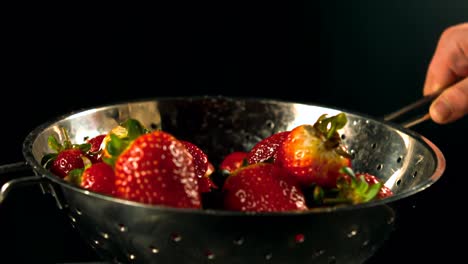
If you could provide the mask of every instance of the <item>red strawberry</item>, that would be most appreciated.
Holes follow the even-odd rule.
[[[247,152],[237,151],[230,153],[224,157],[224,158],[220,164],[219,168],[223,174],[229,175],[231,173],[237,169],[243,166],[247,165]]]
[[[103,140],[106,136],[106,134],[101,134],[103,135],[99,135],[87,140],[87,143],[90,144],[90,148],[88,152],[87,151],[87,156],[91,161],[92,163],[96,163],[102,161],[101,145],[103,141]]]
[[[93,153],[97,152],[101,150],[101,144],[106,135],[107,134],[102,134],[97,136],[96,136],[87,140],[87,143],[91,145],[89,151],[89,152]]]
[[[97,192],[110,195],[114,195],[115,191],[115,176],[114,169],[109,165],[103,162],[98,162],[85,169],[83,173],[82,178],[81,186],[86,189]]]
[[[340,174],[339,170],[343,167],[351,165],[351,160],[341,143],[341,138],[337,131],[345,125],[347,120],[345,115],[342,113],[335,116],[328,118],[324,115],[320,117],[314,125],[307,124],[298,126],[292,129],[278,149],[277,158],[277,162],[287,170],[292,177],[296,179],[301,186],[307,187],[314,183],[324,187],[335,187],[337,178]]]
[[[82,158],[85,154],[79,149],[70,148],[72,149],[67,149],[59,152],[53,162],[50,168],[50,171],[61,178],[65,178],[70,171],[75,169],[79,169],[84,167],[84,163]]]
[[[146,133],[138,137],[128,145],[126,149],[115,159],[116,195],[121,198],[149,204],[154,204],[185,208],[201,208],[201,200],[193,158],[182,143],[169,133],[161,131],[155,131],[150,133]]]
[[[249,164],[257,163],[261,162],[270,161],[274,162],[276,160],[277,150],[279,146],[283,143],[290,131],[282,131],[284,132],[279,132],[268,137],[257,143],[249,152],[247,156],[247,160]]]
[[[179,140],[184,144],[188,151],[192,156],[194,161],[195,173],[198,178],[200,191],[202,193],[211,191],[211,188],[218,188],[213,182],[210,177],[214,170],[214,166],[210,162],[207,155],[196,145],[187,141]]]
[[[301,211],[307,209],[304,196],[300,189],[293,185],[284,176],[284,171],[279,167],[273,164],[267,163],[256,163],[239,169],[234,172],[227,178],[223,187],[224,195],[224,208],[228,210],[243,211],[267,212],[286,211]]]
[[[88,190],[109,195],[115,195],[115,176],[114,169],[109,165],[103,162],[99,162],[90,165],[84,169],[73,170],[67,175],[66,180],[71,182]]]
[[[90,147],[90,144],[73,144],[70,139],[67,131],[65,128],[61,128],[62,135],[64,138],[63,143],[58,142],[57,138],[52,135],[48,137],[48,145],[54,152],[46,154],[42,157],[41,164],[42,165],[56,175],[62,178],[65,178],[69,172],[75,169],[79,169],[84,168],[85,164],[90,163],[90,160],[85,156]]]

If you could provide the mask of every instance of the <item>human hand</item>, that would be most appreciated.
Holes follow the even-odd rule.
[[[440,124],[446,124],[459,119],[468,113],[468,22],[451,26],[442,33],[439,39],[435,52],[429,65],[424,86],[424,96],[437,91],[446,88],[431,105],[429,112],[433,121]]]

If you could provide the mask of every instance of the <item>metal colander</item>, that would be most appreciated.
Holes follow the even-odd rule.
[[[440,179],[445,167],[445,160],[439,149],[426,138],[404,127],[360,114],[323,106],[266,99],[257,99],[214,97],[192,97],[188,98],[159,98],[128,102],[71,113],[37,127],[25,139],[23,147],[25,162],[3,165],[0,170],[3,174],[19,169],[26,168],[33,171],[33,175],[16,178],[4,184],[1,193],[2,200],[13,187],[22,183],[32,183],[40,185],[44,192],[54,196],[59,209],[69,217],[71,223],[104,260],[116,263],[329,263],[363,263],[373,255],[392,233],[395,217],[392,203],[421,191]],[[219,164],[223,157],[233,151],[247,151],[262,139],[277,132],[291,129],[300,124],[313,124],[321,114],[335,115],[341,112],[347,113],[348,123],[340,132],[344,142],[354,157],[352,166],[357,171],[368,172],[378,176],[394,193],[393,197],[364,204],[313,209],[307,212],[255,213],[234,212],[211,208],[200,210],[171,208],[141,204],[94,193],[72,185],[53,175],[39,164],[43,154],[50,151],[47,144],[48,135],[61,136],[60,127],[66,127],[73,142],[83,142],[84,138],[106,133],[121,122],[131,117],[139,120],[147,127],[163,129],[181,139],[192,141],[205,151],[213,164]],[[205,200],[221,198],[213,194]]]

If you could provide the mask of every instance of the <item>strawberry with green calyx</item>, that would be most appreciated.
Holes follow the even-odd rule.
[[[379,199],[383,199],[389,197],[393,195],[393,191],[389,188],[381,183],[379,179],[374,175],[367,173],[357,173],[355,174],[356,178],[361,178],[363,177],[367,183],[371,186],[375,184],[381,184],[381,186],[376,198]],[[347,176],[348,175],[343,176],[346,178]]]
[[[48,137],[48,145],[54,152],[44,155],[41,161],[41,165],[56,175],[62,178],[66,177],[71,170],[76,169],[83,168],[88,159],[85,154],[90,150],[91,145],[87,143],[79,144],[73,144],[70,139],[67,131],[65,128],[61,128],[62,133],[64,137],[63,144],[59,143],[55,136],[52,135]]]
[[[201,208],[201,197],[193,158],[183,143],[170,134],[161,130],[157,130],[149,133],[145,133],[130,141],[128,145],[115,160],[115,164],[114,168],[115,174],[116,196],[125,199],[148,204],[161,205],[182,208]]]
[[[265,212],[298,211],[307,210],[305,199],[301,190],[295,184],[291,183],[281,167],[270,163],[255,163],[235,170],[226,180],[223,186],[223,195],[224,209],[236,211]]]
[[[292,129],[278,148],[277,156],[275,162],[282,166],[303,188],[308,187],[314,184],[328,188],[336,187],[336,181],[340,174],[341,167],[351,166],[351,158],[341,141],[338,130],[345,126],[347,119],[344,113],[339,114],[328,118],[323,114],[313,126],[308,124],[300,125]]]
[[[88,164],[84,166],[86,167],[79,169],[75,169],[69,172],[65,179],[73,184],[81,187],[90,191],[109,195],[113,196],[115,193],[115,174],[113,168],[109,164],[102,162],[96,162],[98,163]]]
[[[339,204],[358,204],[368,202],[373,200],[385,198],[391,195],[391,190],[383,185],[375,176],[370,177],[371,175],[366,173],[364,174],[358,173],[356,175],[350,167],[344,167],[340,170],[343,175],[338,180],[336,189],[325,191],[321,186],[316,186],[314,190],[314,201],[320,204],[326,205]]]
[[[284,132],[279,132],[267,137],[259,142],[248,152],[247,159],[248,163],[251,164],[262,162],[273,162],[276,160],[277,152],[278,147],[283,143],[290,131],[282,131]]]
[[[103,140],[105,147],[104,153],[102,157],[102,160],[112,166],[114,166],[116,158],[137,138],[142,135],[151,132],[142,125],[139,121],[135,119],[129,118],[125,122],[121,123],[118,127],[112,130]]]

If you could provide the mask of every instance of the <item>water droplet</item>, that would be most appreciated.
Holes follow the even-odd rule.
[[[350,238],[356,236],[358,232],[358,231],[354,229],[352,230],[347,234],[348,238]]]
[[[76,208],[75,211],[77,215],[82,215],[82,213],[80,209]]]
[[[302,159],[303,158],[305,154],[304,151],[303,151],[299,150],[301,151],[296,151],[295,153],[295,157],[298,159]]]
[[[297,234],[295,236],[295,242],[298,243],[303,243],[305,239],[305,235],[301,233]]]
[[[387,224],[392,224],[394,221],[395,220],[394,217],[390,217],[387,222]]]
[[[324,254],[325,252],[325,250],[317,250],[319,251],[315,251],[313,254],[313,257],[316,258]]]
[[[366,247],[369,243],[369,240],[365,240],[362,245],[362,247]]]
[[[176,233],[172,233],[174,234],[171,234],[171,240],[175,242],[180,242],[182,240],[182,236]]]
[[[70,215],[69,217],[72,222],[76,223],[76,219],[72,216]]]
[[[232,242],[236,245],[240,245],[239,246],[243,244],[244,242],[244,238],[242,237],[240,237],[236,239]]]
[[[101,233],[101,236],[106,239],[109,239],[109,235],[106,233]]]
[[[271,260],[273,256],[272,253],[267,253],[265,256],[265,260]]]
[[[159,249],[153,246],[150,247],[151,253],[156,254],[160,253],[159,252]]]
[[[235,194],[235,196],[237,196],[242,204],[243,203],[246,201],[246,197],[247,195],[245,190],[239,189],[241,190],[238,190]]]
[[[207,259],[211,260],[215,258],[215,254],[209,250],[206,250],[205,253],[205,257],[206,255]]]
[[[126,232],[127,231],[127,227],[125,225],[121,224],[119,224],[119,231],[122,232]]]
[[[95,240],[93,241],[95,245],[99,245],[100,244],[98,240]]]
[[[129,254],[129,259],[133,261],[134,260],[136,259],[136,256],[133,254]]]

